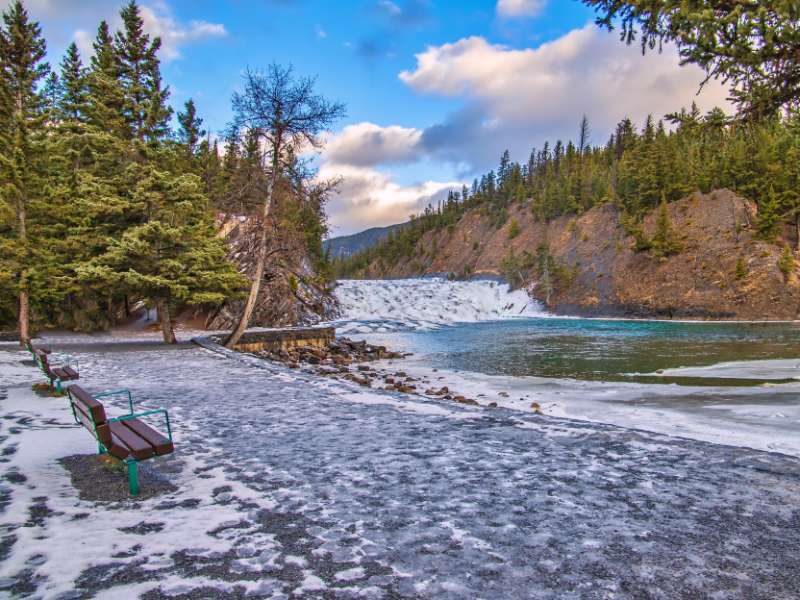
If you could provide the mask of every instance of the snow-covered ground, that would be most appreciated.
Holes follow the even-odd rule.
[[[534,377],[513,377],[431,368],[424,356],[416,356],[400,361],[384,361],[378,365],[390,372],[401,369],[412,377],[430,382],[436,388],[446,386],[485,405],[491,402],[510,409],[530,411],[533,403],[537,403],[541,412],[546,415],[604,423],[716,443],[783,453],[800,457],[800,383],[746,387],[726,387],[608,382]],[[769,361],[770,365],[759,365],[757,361],[738,365],[740,378],[782,379],[798,361]],[[711,367],[699,371],[710,377],[724,377]],[[728,365],[721,365],[721,373],[728,373]]]
[[[523,317],[545,316],[541,306],[521,290],[511,291],[507,284],[488,280],[446,282],[437,278],[424,279],[394,280],[343,280],[338,283],[335,294],[342,308],[341,314],[335,323],[340,334],[354,333],[383,332],[401,329],[430,329],[449,324],[486,321]]]
[[[179,491],[137,503],[98,504],[80,500],[57,458],[96,450],[88,433],[73,423],[64,399],[35,397],[28,386],[41,378],[32,367],[19,365],[24,353],[0,350],[0,594],[39,598],[228,597],[277,598],[657,598],[705,597],[794,598],[798,593],[800,461],[788,457],[507,410],[488,410],[368,390],[291,371],[250,358],[233,359],[198,349],[81,353],[82,384],[92,391],[128,386],[143,405],[168,407],[175,426],[177,453],[156,463],[156,469],[171,477]]]
[[[764,360],[724,362],[706,366],[696,367],[685,367],[669,369],[664,369],[656,373],[650,374],[665,377],[687,377],[710,378],[780,380],[795,379],[800,380],[800,358],[796,359]]]

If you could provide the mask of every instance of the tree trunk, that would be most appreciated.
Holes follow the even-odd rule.
[[[240,339],[249,325],[256,303],[259,294],[265,268],[267,255],[267,237],[268,219],[272,205],[274,190],[277,183],[278,174],[279,156],[282,143],[279,135],[273,148],[272,172],[269,183],[262,215],[261,227],[256,265],[250,292],[241,317],[235,328],[225,342],[226,348],[233,349]]]
[[[18,330],[19,328],[20,345],[23,346],[30,338],[30,333],[29,322],[30,318],[29,311],[29,296],[27,267],[28,253],[27,230],[27,221],[26,202],[24,197],[19,198],[18,213],[18,233],[19,241],[23,249],[23,264],[19,273],[20,282],[19,299]]]
[[[110,326],[116,325],[116,313],[112,295],[107,298],[107,316],[109,320]]]
[[[795,217],[796,237],[796,251],[800,251],[800,211],[799,209]]]
[[[19,294],[19,318],[18,325],[19,329],[20,345],[24,346],[26,342],[30,340],[29,321],[29,295],[27,290],[21,290]]]
[[[159,319],[162,331],[164,343],[169,344],[173,344],[177,343],[173,328],[168,305],[166,301],[161,299],[156,301],[156,305]]]

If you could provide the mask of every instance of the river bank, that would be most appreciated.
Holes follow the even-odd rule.
[[[798,460],[785,456],[504,409],[489,410],[410,396],[326,379],[251,357],[191,349],[80,353],[82,384],[92,391],[129,386],[139,406],[168,408],[173,418],[177,452],[154,465],[178,490],[152,499],[106,503],[81,500],[59,458],[97,450],[86,430],[74,425],[66,401],[36,397],[28,386],[40,378],[20,351],[0,351],[0,453],[5,464],[0,507],[0,589],[19,597],[218,597],[291,598],[416,597],[423,598],[613,596],[618,598],[723,596],[756,598],[792,598],[798,590],[797,531]]]

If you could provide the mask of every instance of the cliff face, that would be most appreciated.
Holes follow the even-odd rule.
[[[800,274],[796,259],[786,274],[778,265],[786,243],[796,245],[796,232],[787,230],[775,244],[756,239],[752,228],[757,212],[756,205],[724,189],[706,195],[697,193],[666,207],[682,248],[677,254],[664,258],[633,250],[636,242],[621,224],[619,212],[611,205],[599,206],[576,218],[560,218],[545,224],[536,222],[531,211],[521,204],[511,208],[509,220],[498,230],[478,209],[467,212],[452,229],[427,232],[419,241],[413,257],[386,264],[376,260],[368,268],[366,277],[407,277],[446,272],[458,275],[508,274],[508,264],[516,264],[514,271],[518,283],[555,313],[606,316],[651,316],[671,318],[785,320],[800,319]],[[552,273],[548,270],[549,284],[543,278],[538,257],[544,244],[551,259]],[[652,237],[657,219],[655,211],[643,220],[644,232]]]
[[[250,325],[254,327],[277,327],[314,324],[332,315],[336,302],[326,284],[315,270],[315,261],[304,238],[293,234],[274,222],[269,240],[268,259],[257,303]],[[229,258],[251,279],[254,270],[257,244],[259,239],[258,230],[254,223],[234,219],[226,222],[219,232],[225,237],[229,247]],[[234,327],[243,310],[244,298],[228,302],[212,314],[204,315],[205,327],[224,330]]]

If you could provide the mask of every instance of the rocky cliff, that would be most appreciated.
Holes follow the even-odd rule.
[[[369,278],[410,277],[443,272],[464,276],[491,274],[509,277],[556,313],[605,316],[639,316],[676,318],[764,320],[791,320],[800,318],[800,277],[796,252],[786,259],[785,246],[797,247],[797,232],[789,228],[773,244],[757,239],[752,228],[757,210],[756,205],[725,189],[706,194],[696,193],[666,207],[681,250],[664,258],[647,251],[637,251],[630,225],[625,227],[621,213],[611,205],[600,205],[577,217],[562,217],[546,223],[536,221],[531,210],[521,203],[514,206],[506,223],[498,229],[479,208],[466,212],[453,227],[425,232],[411,256],[394,261],[377,259],[370,264],[362,275]],[[641,226],[645,236],[652,236],[656,227],[657,211],[645,216]]]
[[[315,259],[304,237],[293,233],[279,223],[271,223],[272,233],[269,238],[268,259],[260,292],[251,323],[252,327],[277,327],[315,324],[333,314],[335,302],[325,277],[318,272]],[[239,219],[229,219],[222,224],[219,234],[225,237],[229,247],[229,256],[250,279],[254,270],[258,232],[255,222]],[[203,325],[210,329],[228,330],[234,327],[243,309],[244,299],[229,301],[213,313],[202,315]]]

